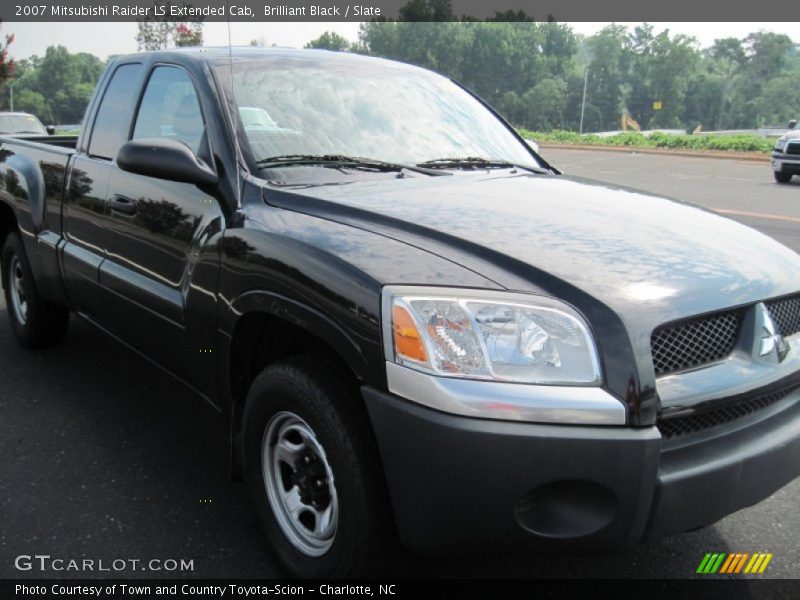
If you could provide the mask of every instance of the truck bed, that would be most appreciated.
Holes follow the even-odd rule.
[[[11,135],[0,135],[0,143],[4,143],[11,142],[15,143],[20,142],[29,142],[33,144],[64,148],[75,150],[77,145],[78,135],[47,135],[35,136],[15,137]]]

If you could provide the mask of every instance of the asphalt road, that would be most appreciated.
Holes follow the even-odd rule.
[[[567,174],[594,179],[616,185],[639,189],[693,203],[721,213],[762,231],[800,253],[800,177],[794,177],[789,185],[775,184],[769,163],[747,161],[712,159],[603,151],[585,151],[545,148],[542,155]]]
[[[224,425],[210,408],[165,374],[76,319],[65,344],[48,352],[23,351],[15,343],[0,299],[0,577],[81,576],[73,572],[20,572],[13,567],[18,555],[44,554],[67,559],[103,559],[107,566],[115,559],[192,559],[193,573],[122,570],[120,576],[257,578],[281,576],[275,560],[264,545],[242,485],[227,483]],[[399,555],[390,574],[399,577],[690,578],[706,551],[775,553],[765,577],[795,578],[800,574],[800,505],[800,482],[793,483],[759,505],[740,512],[707,529],[640,546],[629,552],[598,556],[529,555],[476,557],[434,561]],[[547,156],[567,171],[670,195],[716,209],[770,215],[765,218],[731,214],[800,250],[800,185],[774,185],[767,165],[714,160],[589,152],[545,150]]]

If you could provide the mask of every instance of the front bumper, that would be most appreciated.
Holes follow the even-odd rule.
[[[787,173],[800,174],[800,155],[788,155],[784,153],[779,153],[773,152],[771,162],[773,171]]]
[[[364,394],[380,448],[401,541],[410,549],[424,554],[439,555],[466,551],[550,548],[609,549],[630,546],[645,540],[709,525],[728,514],[762,500],[800,474],[800,391],[792,394],[774,406],[721,428],[677,442],[664,442],[657,428],[570,426],[484,420],[442,413],[367,387]]]

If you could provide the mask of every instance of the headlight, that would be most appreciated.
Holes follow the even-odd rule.
[[[783,138],[779,138],[776,143],[774,149],[777,151],[783,152],[788,141],[788,140]]]
[[[554,299],[532,295],[485,291],[431,288],[388,288],[384,290],[383,311],[386,360],[425,372],[450,377],[523,383],[558,385],[600,385],[601,377],[596,347],[588,328],[581,316],[569,306]]]

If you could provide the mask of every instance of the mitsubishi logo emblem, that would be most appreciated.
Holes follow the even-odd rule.
[[[760,303],[756,308],[761,314],[757,322],[760,322],[760,330],[757,334],[759,341],[759,357],[766,357],[775,354],[779,363],[788,355],[789,348],[783,337],[779,332],[769,312],[764,304]]]

